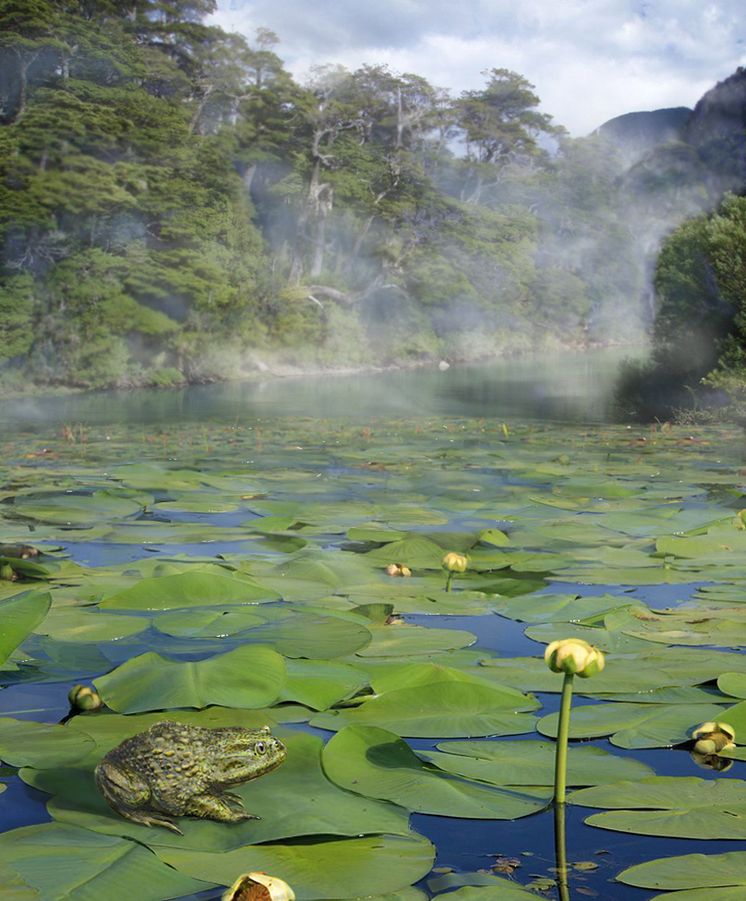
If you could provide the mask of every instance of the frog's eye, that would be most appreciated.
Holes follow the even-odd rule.
[[[266,743],[260,741],[255,744],[255,752],[260,755],[263,755],[266,751]]]

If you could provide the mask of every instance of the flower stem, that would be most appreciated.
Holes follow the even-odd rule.
[[[562,690],[557,738],[555,764],[555,791],[554,798],[555,804],[564,804],[566,792],[567,752],[574,674],[565,673]]]
[[[565,803],[555,804],[554,813],[555,837],[555,854],[556,872],[559,901],[570,901],[566,847]]]
[[[451,585],[453,578],[453,572],[449,570],[447,577],[447,579],[445,587],[445,591],[448,592],[451,590]]]

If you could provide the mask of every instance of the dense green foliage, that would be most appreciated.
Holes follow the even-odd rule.
[[[629,369],[625,382],[627,399],[633,398],[641,412],[664,415],[671,402],[686,407],[699,404],[714,389],[724,389],[733,400],[743,399],[746,382],[746,198],[729,194],[715,213],[688,220],[672,233],[663,244],[656,268],[655,283],[658,311],[653,331],[653,351],[650,363]]]
[[[661,309],[655,331],[656,365],[678,384],[700,379],[720,361],[720,383],[741,366],[738,276],[727,270],[740,239],[732,205],[712,221],[696,220],[670,239],[659,262],[656,305],[645,290],[661,238],[686,217],[706,212],[739,175],[733,135],[710,134],[724,114],[717,86],[698,106],[679,142],[668,143],[634,162],[604,137],[571,140],[538,109],[539,99],[523,76],[499,67],[486,72],[484,88],[452,96],[414,74],[397,74],[382,66],[318,67],[306,86],[295,83],[274,51],[277,35],[260,27],[253,43],[203,23],[215,0],[68,0],[0,0],[0,380],[6,389],[36,384],[98,387],[206,381],[276,367],[317,368],[444,358],[467,359],[508,351],[639,339]],[[731,102],[742,72],[724,83]]]
[[[458,357],[605,338],[619,326],[619,300],[639,294],[632,235],[612,209],[618,163],[593,140],[572,142],[537,109],[539,100],[524,77],[500,68],[486,72],[485,88],[452,97],[418,77],[369,66],[354,72],[322,66],[307,86],[296,85],[273,50],[277,36],[260,28],[253,43],[204,24],[214,0],[68,0],[0,0],[0,231],[0,366],[4,385],[59,384],[88,387],[208,380],[275,365],[322,366]],[[637,307],[625,320],[638,332],[642,325]],[[618,266],[597,267],[613,247]]]

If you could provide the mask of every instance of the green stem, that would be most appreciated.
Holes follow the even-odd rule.
[[[451,584],[453,579],[453,575],[454,575],[452,571],[449,571],[447,577],[446,585],[445,587],[445,591],[449,592],[451,589]]]
[[[554,811],[556,872],[559,901],[570,901],[566,847],[565,803],[560,803],[555,805]]]
[[[566,673],[563,682],[557,738],[555,764],[555,791],[554,798],[555,804],[565,804],[566,786],[567,754],[572,695],[574,674]]]

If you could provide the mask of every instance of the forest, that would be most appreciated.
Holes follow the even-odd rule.
[[[713,220],[697,218],[668,240],[652,285],[659,244],[680,222],[711,212],[727,189],[739,191],[745,182],[732,145],[704,148],[691,121],[683,139],[631,160],[621,143],[602,134],[575,139],[539,109],[540,99],[524,76],[498,66],[483,73],[483,87],[456,95],[417,76],[370,64],[355,71],[322,65],[301,85],[284,69],[279,36],[258,24],[252,41],[204,23],[215,0],[1,0],[0,5],[0,384],[6,392],[53,386],[88,388],[175,385],[240,377],[255,372],[409,365],[430,360],[458,361],[532,350],[641,342],[652,329],[659,359],[687,341],[670,319],[687,318],[686,304],[731,311],[710,319],[696,377],[717,369],[721,383],[743,365],[743,315],[733,309],[744,274],[709,275],[733,240],[743,247],[743,207],[733,198]],[[676,280],[686,280],[690,299],[669,300]]]

